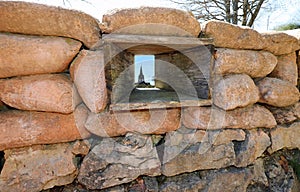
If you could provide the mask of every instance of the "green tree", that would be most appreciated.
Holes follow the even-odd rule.
[[[197,19],[203,21],[214,19],[228,22],[234,24],[240,24],[240,25],[252,27],[262,7],[266,4],[268,0],[183,0],[185,1],[179,0],[169,0],[175,3],[186,9],[194,14]]]

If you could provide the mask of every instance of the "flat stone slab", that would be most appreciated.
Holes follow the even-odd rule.
[[[216,108],[204,107],[191,107],[185,108],[182,115],[183,125],[189,128],[204,129],[202,130],[211,129],[217,129],[226,128],[231,129],[235,128],[248,129],[252,129],[261,127],[264,128],[272,128],[276,126],[276,121],[274,117],[270,111],[264,107],[259,105],[250,106],[243,108],[239,108],[232,110],[228,111],[224,111]]]
[[[78,169],[75,155],[86,155],[90,147],[83,142],[75,142],[73,143],[65,143],[49,145],[37,145],[30,147],[18,148],[4,151],[5,155],[5,163],[0,176],[0,191],[5,192],[14,192],[21,191],[32,192],[41,191],[44,189],[48,189],[57,186],[66,185],[73,182],[78,173]]]
[[[104,137],[109,137],[125,135],[128,132],[137,132],[143,134],[162,134],[178,129],[180,126],[180,109],[151,109],[150,111],[148,110],[117,112],[103,112],[98,114],[90,113],[84,126],[92,133],[99,136]]]
[[[13,110],[6,111],[0,112],[0,128],[1,132],[0,137],[0,151],[7,149],[34,145],[41,144],[48,144],[64,142],[68,142],[88,137],[90,134],[83,127],[79,127],[80,123],[78,121],[78,117],[75,122],[75,116],[73,113],[68,115],[64,114],[55,113],[37,112],[23,111]],[[75,113],[78,113],[77,116],[82,116],[84,111],[75,111]]]
[[[110,13],[104,15],[102,19],[102,26],[101,28],[104,33],[116,33],[148,35],[156,35],[179,36],[191,36],[198,37],[201,29],[199,23],[192,15],[187,12],[180,10],[168,8],[148,7],[144,7],[136,9],[126,9],[116,10]]]
[[[237,49],[246,49],[259,50],[263,49],[266,45],[264,44],[266,44],[262,35],[256,31],[248,27],[243,27],[231,24],[226,22],[214,20],[209,21],[205,22],[200,26],[202,27],[202,31],[205,36],[206,37],[210,37],[214,39],[214,44],[217,48],[218,47]]]
[[[97,45],[100,39],[100,31],[99,26],[97,20],[90,16],[84,13],[77,11],[59,8],[60,7],[48,6],[39,4],[23,2],[6,2],[0,1],[0,10],[1,14],[0,21],[0,31],[5,32],[36,35],[57,36],[67,37],[81,41],[86,47],[91,48],[96,45]]]

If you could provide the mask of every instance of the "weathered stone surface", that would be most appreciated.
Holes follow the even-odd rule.
[[[43,75],[38,75],[17,77],[0,81],[0,99],[8,105],[15,108],[23,110],[28,110],[52,112],[65,113],[72,113],[79,102],[80,104],[80,99],[75,88],[74,88],[72,83],[67,76],[60,74],[47,74]]]
[[[267,147],[271,145],[271,143],[270,139],[266,133],[265,133],[261,130],[249,130],[245,142],[237,143],[236,142],[235,147],[236,159],[235,166],[240,167],[245,167],[251,164],[253,164],[256,159],[262,155],[267,148]]]
[[[297,192],[300,190],[300,186],[299,179],[297,179],[297,174],[299,177],[299,172],[295,171],[299,168],[295,168],[299,165],[299,151],[297,151],[298,155],[291,155],[291,152],[287,151],[279,151],[266,158],[265,159],[264,165],[264,170],[268,179],[268,187],[265,191],[280,192],[284,191],[289,192]]]
[[[50,188],[57,185],[65,185],[73,182],[78,172],[76,155],[85,155],[89,152],[89,147],[83,143],[79,142],[74,143],[69,143],[49,145],[37,145],[30,147],[7,150],[5,152],[5,158],[6,160],[0,176],[0,191],[5,192],[16,192],[18,191],[35,192]]]
[[[289,82],[296,86],[297,85],[298,75],[298,69],[296,61],[296,54],[294,51],[293,53],[284,55],[277,56],[278,63],[277,64],[275,68],[269,76],[269,77],[273,77],[281,79]]]
[[[297,38],[294,37],[282,32],[277,32],[271,31],[273,32],[262,33],[263,37],[265,38],[266,46],[265,50],[266,50],[274,54],[275,55],[279,55],[288,54],[294,52],[299,49],[300,49],[300,45]]]
[[[299,99],[299,90],[294,85],[289,82],[274,78],[270,78],[266,77],[257,83],[258,89],[259,87],[260,97],[259,102],[278,107],[286,107],[295,104]]]
[[[37,112],[21,111],[12,110],[0,112],[0,128],[1,132],[0,137],[0,151],[2,150],[19,147],[28,146],[39,144],[47,144],[65,142],[72,141],[83,138],[84,138],[90,135],[83,127],[77,127],[74,118],[74,114],[63,114],[55,113]]]
[[[153,146],[151,137],[147,136],[128,133],[125,138],[114,139],[108,138],[104,138],[101,143],[95,146],[89,154],[85,157],[81,166],[78,178],[79,182],[85,185],[90,189],[102,189],[132,181],[140,175],[156,176],[160,174],[160,161],[156,150]]]
[[[277,63],[276,57],[272,54],[268,52],[264,51],[237,50],[232,49],[228,49],[218,48],[216,54],[215,68],[214,71],[218,74],[226,75],[231,73],[236,74],[246,74],[252,77],[252,78],[263,77],[267,75],[272,72],[275,67]]]
[[[241,191],[246,191],[247,187],[251,182],[253,178],[253,176],[250,170],[248,169],[226,169],[224,170],[211,172],[210,174],[206,176],[207,180],[210,180],[206,191],[211,192],[222,192]]]
[[[179,129],[178,131],[167,133],[165,140],[163,152],[163,156],[162,173],[167,176],[173,176],[182,173],[188,172],[192,172],[197,170],[210,169],[216,169],[229,166],[234,164],[235,156],[233,142],[232,144],[231,140],[236,138],[232,137],[227,138],[228,141],[226,142],[218,137],[221,132],[214,132],[192,131],[185,133],[181,133]],[[162,152],[158,147],[158,153]],[[215,143],[219,143],[221,145],[215,145]]]
[[[104,63],[104,56],[102,51],[92,51],[82,50],[76,58],[72,63],[70,70],[71,76],[75,84],[82,99],[89,109],[93,112],[97,113],[101,111],[106,107],[107,101],[107,94],[105,78]]]
[[[217,106],[225,110],[230,110],[234,109],[238,107],[243,107],[256,103],[259,99],[259,92],[253,81],[248,75],[242,74],[236,74],[234,75],[230,75],[225,77],[221,80],[219,80],[215,85],[214,84],[212,98],[213,96],[213,103]]]
[[[191,173],[189,174],[183,174],[178,176],[170,177],[166,178],[166,179],[160,187],[159,191],[162,192],[173,192],[180,191],[191,192],[202,191],[205,189],[207,182],[206,180],[200,179],[199,175],[195,173]]]
[[[208,129],[233,128],[251,129],[260,127],[265,128],[271,128],[276,126],[276,121],[273,116],[271,112],[264,107],[259,105],[255,105],[244,108],[239,108],[234,110],[228,111],[222,111],[214,108],[202,107],[193,107],[185,108],[183,112],[183,123],[187,128]]]
[[[111,13],[104,15],[102,19],[103,23],[100,29],[105,33],[117,33],[136,34],[157,35],[180,36],[193,36],[198,37],[201,29],[199,23],[192,15],[187,12],[180,10],[168,8],[148,7],[144,7],[136,9],[127,9],[117,10]]]
[[[299,141],[300,133],[300,123],[298,122],[296,122],[287,127],[283,126],[279,126],[275,129],[271,131],[271,134],[272,144],[269,150],[270,153],[272,153],[279,150],[283,148],[287,148],[291,149],[296,148],[300,149],[300,139]]]
[[[28,36],[13,34],[0,34],[0,43],[1,47],[0,52],[0,78],[24,75],[51,73],[62,72],[67,68],[69,64],[76,55],[81,47],[81,43],[72,39],[57,37],[32,36]],[[6,21],[0,21],[0,30],[2,24],[11,23]],[[2,14],[0,20],[3,20],[2,6],[0,6],[0,11]],[[2,4],[6,2],[0,2]]]
[[[211,37],[214,39],[214,43],[216,47],[220,47],[238,49],[247,49],[260,50],[264,48],[265,46],[265,42],[262,35],[256,31],[250,28],[246,27],[242,27],[230,24],[230,23],[214,20],[209,21],[205,22],[201,25],[202,29],[202,33],[203,32],[205,36]]]
[[[291,107],[280,108],[269,106],[268,107],[268,108],[274,116],[278,124],[284,124],[293,122],[300,118],[300,104],[299,102],[294,105],[290,106]]]
[[[84,45],[90,48],[96,45],[100,38],[100,30],[97,21],[92,17],[84,13],[72,10],[69,10],[56,7],[24,2],[3,2],[2,0],[0,8],[1,15],[0,22],[0,31],[6,32],[26,34],[41,35],[58,36],[69,37],[73,39],[76,39],[84,43]]]
[[[171,109],[163,110],[155,109],[150,111],[118,112],[113,113],[107,112],[103,112],[99,114],[90,113],[85,125],[88,130],[92,133],[99,136],[104,137],[110,137],[123,135],[129,132],[138,132],[144,134],[161,134],[178,129],[180,125],[180,109]]]

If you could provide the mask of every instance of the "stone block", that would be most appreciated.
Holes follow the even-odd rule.
[[[81,43],[72,39],[59,37],[33,36],[29,36],[5,33],[0,33],[0,43],[1,47],[0,52],[0,78],[12,77],[13,76],[27,75],[40,74],[61,72],[68,68],[68,66],[73,59],[79,51]],[[0,19],[0,32],[2,24],[10,23],[9,20],[1,21],[3,19],[3,15],[2,15]],[[0,12],[3,14],[2,10],[3,7],[2,4],[7,2],[0,2]]]
[[[149,110],[137,111],[128,112],[130,111],[120,112],[103,112],[98,114],[90,113],[85,125],[88,130],[92,133],[99,136],[104,137],[110,137],[123,135],[129,132],[137,132],[143,134],[162,134],[178,129],[180,125],[180,109],[168,109],[164,110],[156,109]]]
[[[127,9],[117,10],[113,12],[103,15],[102,22],[101,30],[105,33],[114,33],[135,34],[152,35],[156,35],[163,36],[161,35],[174,36],[191,36],[198,37],[201,29],[199,23],[190,13],[180,10],[168,8],[150,7],[144,7],[136,9]]]
[[[300,149],[300,139],[299,141],[300,133],[300,123],[298,122],[296,122],[288,126],[279,126],[275,129],[270,132],[271,137],[272,141],[272,144],[269,150],[270,153],[272,153],[284,148],[293,149],[297,148]]]
[[[236,143],[235,145],[235,149],[236,157],[235,166],[240,167],[245,167],[251,164],[253,164],[258,157],[261,157],[266,150],[271,144],[270,138],[269,138],[268,134],[261,130],[249,130],[245,141],[240,143]]]
[[[300,45],[297,38],[295,37],[282,32],[277,32],[271,31],[273,32],[262,33],[263,37],[265,38],[266,44],[265,50],[266,50],[274,54],[275,55],[280,55],[292,53],[300,49]]]
[[[46,74],[42,75],[37,75],[17,77],[9,79],[0,80],[0,99],[6,104],[14,108],[23,110],[38,111],[55,112],[68,114],[73,112],[75,108],[81,101],[73,84],[66,75],[58,74]]]
[[[226,22],[214,20],[209,21],[205,22],[200,26],[202,27],[202,31],[205,37],[210,37],[214,39],[214,43],[216,47],[230,48],[235,49],[245,49],[260,50],[264,48],[265,47],[265,43],[264,39],[262,35],[256,31],[252,29],[247,27],[243,27],[231,24]]]
[[[213,103],[217,106],[225,110],[230,110],[234,109],[238,107],[243,107],[256,103],[259,99],[259,93],[258,89],[251,78],[247,75],[243,74],[233,74],[235,75],[230,75],[226,76],[214,84],[212,97],[213,99]]]
[[[78,173],[77,163],[76,155],[86,155],[89,150],[89,146],[88,146],[82,142],[76,142],[74,143],[68,143],[49,145],[37,145],[30,147],[12,149],[4,151],[6,160],[0,176],[0,191],[5,192],[15,192],[19,191],[34,192],[40,191],[51,188],[55,186],[65,185],[73,182]]]
[[[299,100],[299,91],[296,86],[291,83],[290,82],[275,78],[271,78],[267,77],[257,82],[257,85],[259,89],[260,97],[259,102],[268,104],[269,105],[277,107],[286,107],[294,104],[298,102]]]
[[[216,169],[226,167],[233,165],[235,159],[234,146],[232,142],[233,140],[237,140],[241,141],[245,139],[244,137],[245,135],[243,131],[239,132],[239,131],[228,130],[216,131],[188,130],[181,128],[176,131],[170,132],[166,134],[165,141],[162,148],[158,147],[157,149],[159,154],[162,153],[163,155],[162,166],[162,173],[166,176],[172,176],[187,172],[192,172],[197,170]]]
[[[229,49],[217,48],[214,72],[218,74],[224,75],[233,73],[234,74],[246,74],[253,78],[264,77],[271,73],[275,67],[277,63],[276,57],[272,54],[268,52],[264,51],[239,50]]]
[[[161,166],[157,152],[152,143],[151,137],[143,135],[128,133],[125,138],[120,138],[118,141],[110,138],[104,138],[99,144],[94,147],[84,159],[79,172],[78,181],[86,186],[90,189],[102,189],[122,184],[123,183],[127,183],[136,179],[139,175],[157,176],[161,174],[160,168]]]
[[[272,72],[269,76],[269,77],[273,77],[287,81],[291,83],[296,86],[297,85],[298,75],[298,69],[296,61],[297,60],[295,51],[293,53],[282,55],[277,56],[278,63]]]
[[[91,48],[95,46],[99,43],[100,37],[100,31],[99,26],[97,20],[92,17],[91,16],[81,12],[72,10],[64,9],[57,7],[25,2],[17,2],[7,1],[9,2],[2,1],[0,7],[1,16],[0,21],[0,31],[7,32],[25,34],[33,35],[54,36],[67,37],[81,41],[86,47]]]
[[[299,102],[293,105],[288,107],[280,108],[276,107],[268,106],[267,107],[271,112],[275,118],[277,123],[280,124],[286,124],[291,123],[299,119],[300,119],[300,104]]]
[[[84,127],[79,127],[80,123],[76,122],[75,119],[74,114],[61,114],[57,113],[35,112],[11,110],[7,111],[0,112],[0,128],[1,132],[0,139],[0,151],[2,150],[14,148],[34,145],[41,144],[50,144],[54,143],[67,142],[88,137],[90,135],[88,131],[86,131]],[[78,109],[75,113],[84,113],[83,109]]]
[[[265,128],[271,128],[276,126],[276,121],[274,117],[270,111],[264,107],[259,105],[254,105],[244,108],[239,108],[234,110],[228,111],[223,111],[218,109],[206,107],[191,107],[184,109],[182,117],[183,125],[188,128],[201,129],[205,130],[207,129],[236,128],[247,129],[260,128],[258,127]]]
[[[73,62],[70,68],[70,73],[79,94],[84,102],[91,111],[97,113],[101,111],[106,107],[107,101],[107,95],[105,74],[104,67],[104,56],[102,51],[94,51],[82,50]]]

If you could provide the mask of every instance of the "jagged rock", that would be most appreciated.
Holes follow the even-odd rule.
[[[260,50],[264,48],[265,46],[265,40],[264,40],[262,35],[256,31],[250,28],[246,27],[242,27],[225,22],[221,21],[214,20],[210,20],[210,21],[205,22],[201,25],[202,27],[202,31],[206,37],[212,37],[214,40],[214,46],[219,47],[237,49],[245,49]]]
[[[277,64],[275,68],[269,76],[269,77],[273,77],[287,81],[291,83],[296,86],[297,85],[298,75],[298,69],[296,61],[296,53],[294,52],[289,54],[277,56],[278,63]]]
[[[147,192],[159,192],[159,186],[156,178],[154,177],[143,177],[144,184]]]
[[[101,30],[105,33],[112,33],[135,34],[157,35],[178,36],[191,36],[198,37],[201,29],[199,23],[192,15],[187,12],[180,10],[168,8],[150,7],[143,7],[136,9],[127,9],[117,10],[103,16]]]
[[[268,108],[274,116],[278,124],[284,124],[293,122],[300,118],[300,104],[299,102],[294,105],[290,106],[291,107],[280,108],[269,106],[268,107]]]
[[[0,78],[10,77],[14,76],[27,75],[40,74],[62,72],[67,68],[69,64],[79,51],[81,43],[72,39],[65,38],[59,37],[55,37],[35,36],[12,34],[6,34],[0,33],[0,42],[1,46],[0,53],[1,60],[0,61]],[[0,30],[3,24],[11,23],[11,20],[8,22],[1,21],[3,18],[3,14],[2,9],[6,6],[2,6],[2,4],[7,2],[0,2],[0,11],[2,14],[0,19]]]
[[[155,148],[153,146],[151,137],[147,136],[128,133],[125,138],[121,139],[104,138],[100,144],[96,145],[84,159],[80,169],[80,172],[78,178],[79,182],[85,185],[90,189],[102,189],[132,181],[141,175],[156,176],[161,174],[160,166],[161,167],[159,158]]]
[[[213,132],[206,132],[207,135],[203,136],[203,131],[199,131],[191,130],[187,133],[180,133],[181,130],[177,130],[179,131],[167,133],[163,149],[158,149],[158,153],[163,153],[162,174],[168,176],[172,176],[187,172],[192,172],[197,170],[212,169],[216,169],[233,165],[235,158],[234,147],[231,141],[235,139],[234,137],[228,138],[226,142],[220,142],[219,140],[220,145],[214,145],[214,142],[218,143],[218,136],[220,133],[219,131]]]
[[[203,179],[208,180],[208,185],[205,191],[210,192],[224,192],[239,191],[243,192],[246,191],[247,187],[251,182],[254,176],[253,175],[250,169],[246,168],[242,169],[230,168],[229,169],[225,169],[220,171],[211,171],[208,175],[204,176],[204,179],[202,176]]]
[[[256,159],[262,155],[267,148],[267,147],[271,145],[271,142],[269,136],[261,130],[249,130],[245,141],[239,143],[235,143],[235,147],[236,159],[235,166],[240,167],[245,167],[249,165],[254,163]]]
[[[207,181],[202,179],[200,179],[199,175],[196,173],[191,173],[187,174],[183,174],[178,176],[170,177],[166,178],[162,185],[160,185],[159,191],[162,192],[172,192],[181,191],[190,192],[203,191],[205,188],[207,184]]]
[[[277,192],[298,192],[300,189],[300,185],[299,181],[296,176],[291,165],[293,163],[287,159],[285,158],[288,158],[285,153],[279,153],[277,154],[275,153],[271,156],[267,157],[264,162],[264,167],[266,175],[268,179],[268,191]],[[299,158],[296,159],[297,163],[299,162]]]
[[[279,55],[288,54],[300,49],[300,44],[298,43],[298,39],[292,36],[282,32],[277,32],[274,31],[270,32],[264,33],[261,35],[265,38],[266,46],[265,50],[266,50],[274,54],[275,55]]]
[[[15,108],[23,110],[28,110],[64,113],[68,114],[73,112],[75,108],[81,101],[72,83],[67,76],[60,74],[45,74],[43,75],[38,75],[18,77],[12,78],[10,79],[0,80],[0,99],[8,105]],[[47,91],[44,89],[47,88]]]
[[[265,77],[267,78],[261,79],[263,80],[258,81],[257,85],[259,89],[260,95],[260,97],[259,102],[268,104],[269,105],[277,107],[286,107],[294,104],[298,102],[299,100],[299,90],[294,85],[289,82],[280,79]]]
[[[50,188],[57,185],[63,185],[72,183],[78,172],[77,166],[78,160],[75,155],[86,155],[90,148],[83,142],[76,142],[74,143],[68,143],[49,145],[37,145],[30,147],[13,149],[4,151],[6,160],[0,176],[0,191],[5,192],[16,192],[18,191],[35,192]]]
[[[75,116],[73,113],[68,115],[64,114],[55,113],[39,112],[19,111],[15,110],[9,110],[0,112],[0,128],[1,132],[0,137],[0,151],[2,150],[39,144],[50,144],[54,143],[67,142],[88,137],[90,134],[85,128],[79,125],[84,124],[78,122],[79,119],[75,120]],[[83,109],[77,108],[74,113],[77,113],[82,115],[85,111],[80,111]]]
[[[259,158],[255,160],[253,167],[253,174],[254,178],[253,179],[253,184],[254,182],[257,186],[259,184],[265,186],[269,186],[268,179],[265,173],[264,163],[264,159],[260,158]]]
[[[98,114],[90,113],[85,125],[88,130],[92,133],[99,136],[104,137],[108,137],[124,135],[128,132],[138,132],[144,134],[161,134],[178,129],[180,125],[180,109],[154,110],[149,111],[137,111],[129,112],[131,111],[121,112],[117,112],[113,113],[109,112],[103,112]]]
[[[236,74],[234,75],[230,75],[225,77],[221,80],[219,80],[215,85],[214,84],[212,98],[213,96],[213,103],[217,106],[225,110],[230,110],[234,109],[238,107],[243,107],[256,103],[259,99],[259,94],[258,90],[253,81],[248,75],[242,74]]]
[[[82,50],[78,55],[71,65],[70,70],[71,78],[73,79],[74,83],[77,88],[80,95],[82,99],[89,109],[93,112],[98,113],[103,110],[106,106],[107,102],[107,93],[105,76],[104,65],[104,56],[102,51],[92,51]]]
[[[182,120],[184,125],[188,128],[207,129],[234,128],[251,129],[260,127],[267,128],[271,128],[276,126],[276,121],[272,114],[269,110],[262,106],[258,105],[255,105],[244,108],[239,108],[229,111],[224,111],[216,108],[204,107],[189,107],[184,109],[183,114]]]
[[[58,36],[67,37],[78,40],[84,43],[88,48],[92,48],[93,46],[97,45],[100,39],[100,31],[97,20],[90,16],[84,13],[77,11],[59,8],[60,7],[48,6],[39,4],[23,2],[8,2],[2,1],[0,7],[1,16],[0,21],[0,31],[7,32],[24,34],[28,34],[50,36]],[[27,46],[25,50],[29,50]],[[56,54],[60,52],[56,50]],[[31,45],[30,46],[35,47]]]
[[[300,149],[300,139],[299,141],[300,133],[300,123],[298,122],[296,122],[287,127],[283,126],[278,126],[276,129],[272,130],[270,134],[271,134],[272,144],[269,150],[270,153],[272,153],[279,150],[283,148],[287,148],[291,149],[296,148]]]
[[[264,51],[260,51],[240,50],[231,49],[217,48],[215,65],[214,72],[224,75],[232,73],[235,74],[246,74],[253,78],[264,77],[273,71],[277,63],[277,58],[272,54],[268,52]]]

